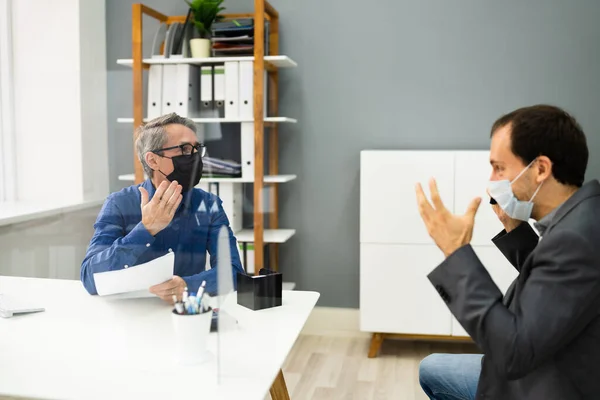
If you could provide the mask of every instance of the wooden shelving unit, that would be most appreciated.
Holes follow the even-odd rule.
[[[203,182],[254,183],[254,204],[253,229],[236,232],[239,242],[254,242],[254,270],[258,271],[265,266],[264,253],[264,244],[270,245],[270,268],[278,269],[279,254],[278,244],[286,242],[296,231],[292,229],[279,229],[278,210],[278,184],[289,182],[296,179],[296,175],[278,175],[278,123],[296,123],[296,119],[278,116],[278,68],[294,68],[298,65],[289,57],[279,54],[279,14],[266,0],[254,0],[255,9],[253,14],[226,14],[222,16],[226,19],[254,18],[254,56],[235,57],[152,59],[143,57],[142,50],[143,26],[142,21],[143,15],[148,16],[168,25],[174,23],[183,23],[187,16],[167,16],[142,4],[134,4],[132,10],[132,59],[118,59],[117,64],[133,68],[133,118],[118,118],[117,122],[133,124],[133,140],[135,141],[135,128],[146,122],[143,113],[143,71],[153,64],[187,64],[198,65],[223,63],[227,61],[253,61],[253,85],[254,101],[253,120],[219,118],[191,118],[195,123],[239,123],[252,122],[254,126],[254,179],[234,178],[203,178]],[[134,173],[119,176],[120,180],[140,183],[145,179],[142,166],[134,153]],[[270,186],[272,210],[268,215],[268,226],[264,224],[263,191],[264,186]],[[265,128],[269,128],[267,143],[269,152],[268,173],[265,175]],[[269,55],[265,57],[265,20],[269,20]],[[268,108],[273,117],[266,117],[264,112],[265,100],[268,100]],[[264,91],[265,70],[268,81],[268,94]]]

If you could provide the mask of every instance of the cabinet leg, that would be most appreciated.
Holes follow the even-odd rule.
[[[381,347],[382,343],[384,339],[384,334],[382,333],[373,333],[372,337],[369,351],[368,356],[370,358],[375,358],[377,355]]]
[[[270,389],[270,393],[272,400],[290,400],[289,394],[287,388],[283,374],[284,373],[280,370],[277,376]]]

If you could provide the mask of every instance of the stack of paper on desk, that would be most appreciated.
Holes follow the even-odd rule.
[[[170,252],[163,256],[143,264],[120,270],[97,273],[93,274],[98,294],[102,296],[135,292],[135,297],[139,297],[141,292],[151,296],[148,290],[151,286],[165,282],[173,277],[174,261],[174,253]]]

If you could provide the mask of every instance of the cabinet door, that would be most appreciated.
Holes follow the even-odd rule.
[[[517,270],[512,265],[495,246],[474,246],[473,248],[481,261],[488,271],[491,277],[504,295],[509,287],[516,278],[518,274]],[[452,315],[452,334],[455,336],[469,336],[456,319]]]
[[[433,245],[364,244],[360,245],[360,323],[361,331],[391,333],[445,335],[451,335],[451,315],[447,307],[426,276],[430,271],[443,261],[443,255],[438,248]]]
[[[448,208],[452,211],[454,203],[454,152],[448,151],[361,151],[360,204],[360,242],[367,243],[433,244],[433,242],[427,233],[425,226],[419,215],[415,192],[415,183],[420,182],[429,197],[428,181],[431,176],[436,178],[440,193]]]
[[[472,240],[472,245],[492,245],[491,239],[501,231],[503,227],[489,203],[489,197],[486,192],[487,186],[491,173],[491,167],[489,163],[489,151],[457,151],[455,161],[455,212],[463,214],[474,197],[482,197],[482,202],[476,215],[475,224]]]

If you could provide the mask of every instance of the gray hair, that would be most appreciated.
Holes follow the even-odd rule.
[[[180,116],[175,113],[171,113],[154,119],[139,127],[136,132],[136,138],[135,146],[137,154],[147,176],[151,179],[153,171],[145,161],[145,154],[151,151],[162,148],[168,140],[166,126],[172,124],[176,124],[183,125],[197,134],[196,124],[190,119]]]

